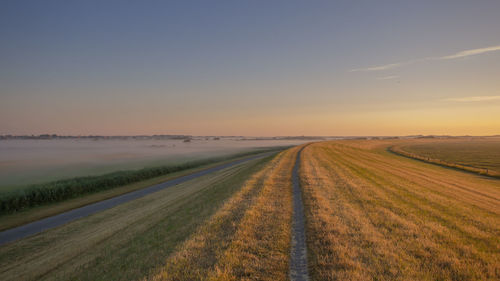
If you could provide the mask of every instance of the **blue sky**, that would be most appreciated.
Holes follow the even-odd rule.
[[[171,133],[241,135],[374,135],[424,133],[475,134],[500,133],[500,103],[496,97],[500,95],[500,52],[494,48],[500,46],[500,1],[123,1],[3,1],[0,10],[0,133],[135,134]]]

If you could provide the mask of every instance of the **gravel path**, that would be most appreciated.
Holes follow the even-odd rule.
[[[273,152],[269,152],[237,160],[210,168],[184,176],[142,189],[121,195],[105,200],[91,204],[56,215],[17,227],[0,232],[0,245],[4,244],[30,236],[34,235],[46,230],[57,227],[78,219],[116,206],[142,197],[169,187],[221,170],[241,163],[271,155]]]
[[[293,281],[304,281],[309,280],[309,277],[307,265],[307,254],[305,230],[305,226],[304,209],[302,199],[302,194],[300,186],[299,171],[301,153],[303,148],[298,152],[295,165],[294,166],[292,174],[293,196],[293,215],[291,256],[290,265],[290,279]]]

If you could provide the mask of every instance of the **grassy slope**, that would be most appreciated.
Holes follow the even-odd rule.
[[[47,217],[90,204],[114,197],[123,194],[137,190],[188,174],[236,160],[242,157],[200,166],[180,171],[130,184],[94,193],[86,194],[60,202],[52,203],[26,209],[13,213],[0,215],[0,231],[21,225]]]
[[[226,169],[158,192],[35,236],[5,245],[0,248],[0,280],[62,279],[83,280],[129,280],[140,279],[149,274],[150,270],[163,264],[167,256],[204,221],[216,211],[224,201],[240,188],[250,175],[260,170],[270,158],[255,160]]]
[[[387,141],[339,141],[310,144],[303,152],[300,174],[306,207],[308,255],[313,280],[499,280],[500,273],[500,181],[448,169],[387,153],[386,147],[395,143]],[[271,161],[260,160],[245,164],[159,192],[54,230],[0,248],[0,279],[51,279],[56,278],[82,280],[151,279],[160,280],[239,280],[243,279],[284,280],[288,278],[292,206],[291,187],[291,174],[298,147],[282,152]]]
[[[313,280],[499,280],[500,271],[500,181],[482,178],[390,154],[383,149],[374,149],[373,143],[352,141],[315,144],[308,147],[303,152],[301,176],[306,208],[309,261]]]
[[[112,189],[161,176],[177,172],[237,158],[265,152],[277,151],[284,148],[275,147],[273,148],[265,148],[258,150],[249,151],[225,156],[201,159],[188,162],[152,167],[148,167],[137,170],[131,170],[119,171],[97,176],[78,177],[74,178],[55,181],[41,184],[37,184],[16,189],[9,192],[0,192],[0,215],[12,213],[42,205],[65,201],[66,200],[84,195]]]
[[[291,175],[298,148],[293,148],[279,154],[276,158],[263,169],[254,175],[251,180],[247,182],[243,189],[229,201],[166,261],[166,265],[158,270],[157,274],[153,276],[153,280],[286,280],[288,276],[290,241],[290,233],[292,209]]]

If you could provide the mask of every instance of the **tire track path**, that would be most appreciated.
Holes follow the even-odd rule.
[[[305,281],[309,280],[309,277],[307,265],[307,253],[305,229],[305,222],[304,209],[300,184],[299,172],[300,164],[300,159],[303,148],[298,152],[295,164],[293,168],[292,175],[293,197],[293,213],[292,236],[290,267],[290,279],[293,281]]]

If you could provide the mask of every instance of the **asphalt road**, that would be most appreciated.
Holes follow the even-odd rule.
[[[43,231],[60,226],[67,223],[119,205],[142,197],[169,187],[180,184],[199,177],[233,166],[256,159],[268,156],[276,152],[268,152],[233,161],[177,178],[155,185],[121,195],[105,200],[91,204],[75,209],[14,228],[0,232],[0,245],[4,244],[37,234]]]

